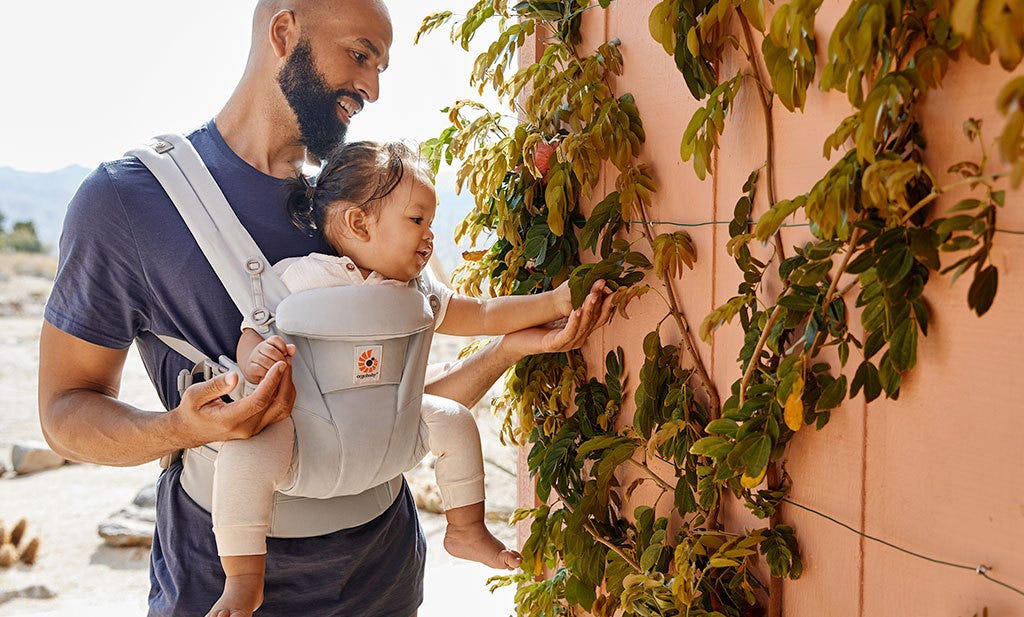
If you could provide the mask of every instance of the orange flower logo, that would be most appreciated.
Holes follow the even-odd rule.
[[[375,357],[372,349],[368,349],[360,355],[357,362],[358,370],[365,374],[370,374],[376,372],[379,366],[379,360]]]

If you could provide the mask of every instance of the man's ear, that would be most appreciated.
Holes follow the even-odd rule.
[[[270,23],[269,34],[270,42],[276,56],[282,59],[288,55],[297,43],[298,39],[298,28],[292,10],[286,9],[278,12],[273,16]]]
[[[356,239],[360,241],[366,242],[370,240],[370,222],[369,217],[365,211],[358,207],[352,207],[345,210],[342,215],[345,226],[350,234]]]

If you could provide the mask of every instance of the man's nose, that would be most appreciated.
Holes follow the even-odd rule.
[[[363,72],[355,85],[357,91],[365,102],[375,102],[379,97],[379,72],[372,68]]]

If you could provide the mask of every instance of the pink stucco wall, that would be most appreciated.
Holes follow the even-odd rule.
[[[921,340],[918,366],[904,382],[899,401],[876,400],[869,407],[859,398],[836,411],[824,431],[807,427],[791,442],[785,465],[794,482],[792,498],[870,534],[934,558],[964,564],[992,566],[992,576],[1024,588],[1024,378],[1019,376],[1024,349],[1020,307],[1024,301],[1024,236],[998,234],[993,259],[1001,274],[995,306],[981,319],[967,309],[967,276],[951,287],[948,278],[935,277],[926,295],[934,314],[928,337]],[[764,163],[763,116],[750,88],[744,90],[730,115],[712,176],[702,183],[679,157],[679,139],[698,102],[692,99],[673,63],[647,31],[647,18],[656,0],[619,0],[607,11],[589,11],[584,19],[585,48],[615,37],[621,39],[626,71],[616,84],[617,91],[635,94],[649,136],[640,159],[653,166],[660,186],[652,216],[657,220],[692,222],[729,219],[748,173]],[[987,606],[993,617],[1024,615],[1024,598],[969,572],[929,563],[859,537],[823,519],[787,505],[782,518],[796,527],[805,563],[805,576],[784,586],[785,616],[970,616]],[[931,94],[924,112],[930,167],[940,175],[952,162],[977,158],[977,149],[962,136],[961,123],[969,117],[982,118],[991,157],[997,159],[992,141],[1003,126],[994,104],[996,93],[1011,77],[997,66],[981,67],[969,59],[952,68],[941,91]],[[802,194],[829,166],[821,157],[821,142],[851,110],[844,95],[824,94],[811,87],[805,113],[789,113],[778,103],[774,112],[779,199]],[[696,268],[674,283],[690,324],[696,327],[710,310],[733,296],[741,275],[725,251],[726,229],[716,226],[690,229],[700,257]],[[621,344],[634,381],[642,359],[641,339],[665,313],[655,293],[630,306],[631,320],[616,320],[584,348],[591,365],[600,366],[605,351]],[[742,338],[738,326],[719,329],[712,345],[698,344],[721,394],[740,374],[736,358]],[[999,213],[999,228],[1024,230],[1024,191],[1007,191],[1006,208]],[[846,3],[827,0],[817,19],[819,57]],[[726,526],[737,530],[763,525],[734,503],[725,513]],[[806,230],[785,229],[787,246],[801,242]],[[521,503],[533,505],[529,482],[522,482]],[[938,212],[958,199],[956,193],[939,201]],[[739,67],[726,61],[720,74],[731,75]],[[614,189],[611,174],[597,198]],[[650,496],[638,491],[636,505]],[[666,340],[678,340],[667,328]]]

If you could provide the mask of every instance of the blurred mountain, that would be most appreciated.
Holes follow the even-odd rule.
[[[51,172],[28,172],[0,166],[0,212],[5,220],[5,227],[9,229],[16,221],[30,220],[34,222],[39,239],[45,245],[55,250],[59,237],[68,203],[82,181],[91,171],[81,166],[70,166],[60,170]]]

